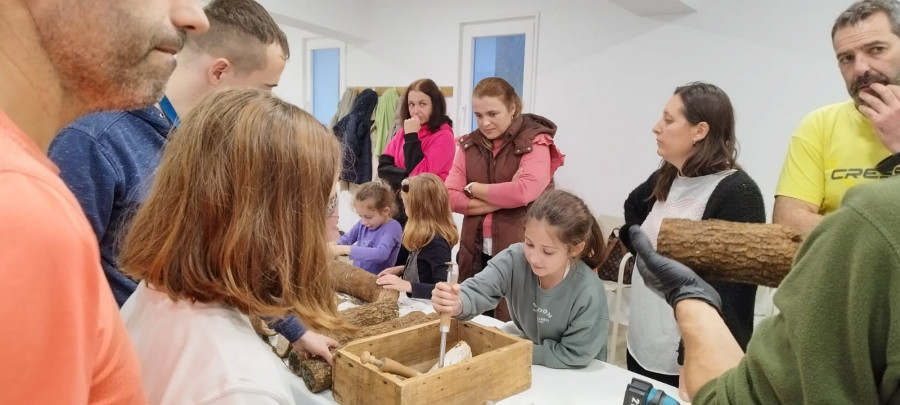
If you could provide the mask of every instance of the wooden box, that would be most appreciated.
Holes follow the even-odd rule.
[[[528,389],[531,385],[532,342],[503,333],[496,329],[453,319],[447,338],[448,349],[461,339],[470,345],[474,357],[459,363],[426,373],[438,360],[440,344],[439,320],[352,342],[339,350],[334,357],[333,386],[333,397],[338,403],[348,405],[367,404],[483,404],[487,401],[497,401]],[[360,357],[365,350],[378,358],[389,358],[424,373],[409,379],[380,371],[376,366],[361,363]]]

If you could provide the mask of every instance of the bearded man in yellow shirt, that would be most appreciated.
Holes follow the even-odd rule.
[[[776,191],[773,222],[793,227],[805,234],[809,233],[822,219],[824,215],[837,210],[846,191],[855,185],[890,177],[900,172],[900,68],[900,3],[894,0],[867,0],[854,3],[837,18],[832,30],[833,45],[840,70],[852,100],[819,108],[805,117],[792,137]]]

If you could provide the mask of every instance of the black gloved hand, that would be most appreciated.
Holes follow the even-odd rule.
[[[721,298],[715,289],[688,267],[679,262],[661,255],[655,251],[649,239],[637,225],[632,225],[627,231],[630,237],[630,241],[637,255],[636,264],[646,286],[662,297],[674,308],[679,301],[690,298],[703,300],[711,305],[721,312]]]

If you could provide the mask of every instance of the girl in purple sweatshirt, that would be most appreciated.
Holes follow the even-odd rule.
[[[362,184],[357,192],[353,203],[354,209],[360,217],[360,221],[348,232],[339,238],[332,248],[334,254],[348,256],[353,261],[353,265],[364,269],[374,274],[378,274],[386,268],[393,266],[397,258],[402,234],[402,227],[396,220],[392,219],[395,209],[394,195],[389,186],[377,181]]]

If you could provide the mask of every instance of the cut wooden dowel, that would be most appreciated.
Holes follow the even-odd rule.
[[[691,220],[667,218],[662,221],[657,240],[657,251],[661,254],[685,264],[705,279],[710,280],[746,283],[772,287],[777,287],[791,269],[793,259],[803,240],[803,236],[791,228],[775,224],[762,224],[740,223],[718,220],[695,221]]]
[[[360,359],[363,364],[371,364],[379,368],[383,372],[398,375],[403,377],[410,378],[420,375],[421,373],[398,362],[388,358],[378,359],[369,352],[364,350]]]

